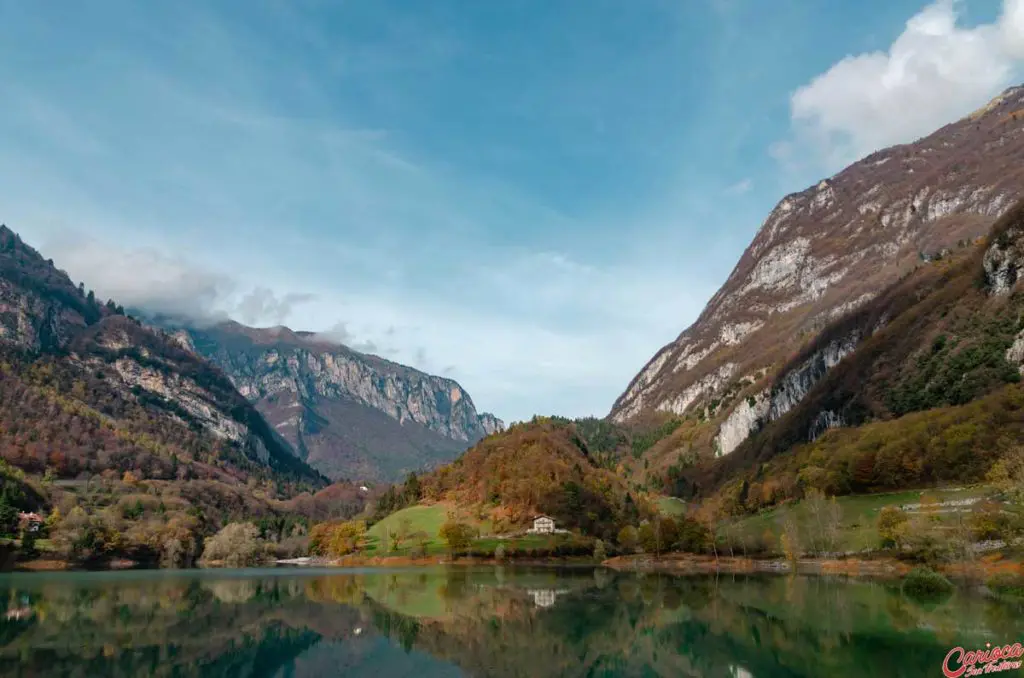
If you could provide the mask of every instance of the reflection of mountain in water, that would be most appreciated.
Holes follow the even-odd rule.
[[[351,574],[280,573],[246,576],[207,573],[154,577],[145,575],[16,577],[0,580],[0,613],[18,612],[0,623],[0,675],[9,676],[360,676],[566,676],[667,675],[749,678],[773,676],[933,675],[949,647],[1024,638],[1021,610],[958,594],[944,603],[921,607],[880,584],[780,577],[679,578],[576,571],[453,568],[449,570],[380,571]]]

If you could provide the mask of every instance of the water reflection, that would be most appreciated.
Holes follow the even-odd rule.
[[[761,678],[776,676],[939,676],[941,660],[954,645],[973,647],[1024,640],[1023,610],[962,592],[938,603],[918,604],[883,584],[822,578],[725,576],[680,578],[671,576],[618,574],[606,571],[503,568],[355,571],[160,572],[7,576],[0,580],[0,675],[9,676],[360,676],[620,676],[653,675]]]

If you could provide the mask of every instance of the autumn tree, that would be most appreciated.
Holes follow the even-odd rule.
[[[618,543],[622,550],[628,553],[634,553],[639,542],[639,537],[638,530],[632,526],[624,526],[619,532],[617,538]]]
[[[803,540],[798,520],[794,511],[790,510],[785,513],[783,518],[782,531],[780,538],[781,549],[791,563],[795,564],[798,559],[803,555],[804,551]]]
[[[1018,446],[1005,455],[993,465],[987,476],[987,480],[1004,496],[1009,503],[1018,507],[1024,507],[1024,447]]]
[[[909,524],[909,518],[903,510],[895,506],[886,506],[881,509],[876,525],[882,548],[900,548],[905,540]]]
[[[662,553],[671,549],[678,539],[678,525],[671,517],[661,516],[648,521],[641,525],[639,532],[640,542],[645,551],[653,553],[658,556]]]
[[[440,535],[447,545],[450,551],[453,555],[458,552],[466,550],[471,544],[474,537],[474,530],[470,525],[454,520],[449,520],[440,528]]]
[[[820,556],[827,552],[833,552],[837,551],[842,518],[842,510],[835,498],[828,498],[822,491],[812,487],[807,493],[802,507],[806,513],[811,529],[810,545]]]
[[[261,539],[258,527],[251,523],[230,523],[205,541],[201,562],[207,564],[221,563],[230,567],[244,567],[256,565],[263,561],[267,556],[266,542]]]
[[[361,550],[366,532],[366,523],[362,521],[347,521],[336,525],[331,533],[327,551],[330,556],[342,556]]]

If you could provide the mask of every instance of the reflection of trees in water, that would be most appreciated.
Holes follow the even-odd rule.
[[[11,592],[11,596],[29,596],[35,616],[14,637],[0,638],[0,676],[74,675],[147,676],[271,676],[283,664],[315,644],[322,635],[309,627],[305,620],[316,617],[297,582],[281,578],[163,579],[118,580],[114,586],[100,582],[24,580],[32,589]]]
[[[234,580],[218,580],[210,582],[204,582],[203,586],[212,593],[215,598],[224,603],[243,603],[248,601],[256,595],[257,591],[257,583],[249,579],[238,579]]]
[[[206,675],[271,675],[324,638],[348,653],[407,653],[416,648],[457,665],[472,674],[500,676],[626,675],[735,676],[739,666],[756,676],[868,675],[907,676],[931,673],[952,645],[1021,638],[1021,609],[959,594],[935,607],[919,604],[880,584],[824,578],[729,575],[684,578],[651,573],[641,577],[603,570],[571,572],[561,576],[507,566],[500,570],[476,568],[290,577],[198,577],[76,582],[24,579],[33,587],[0,595],[2,610],[31,609],[31,615],[0,626],[0,675]],[[536,607],[529,590],[564,590],[550,607]],[[381,645],[380,634],[391,639],[393,646]]]
[[[684,578],[650,575],[611,575],[614,585],[594,586],[560,597],[552,608],[512,607],[501,617],[491,614],[421,622],[416,631],[414,646],[459,665],[471,673],[501,676],[611,675],[651,672],[662,675],[736,676],[742,667],[754,676],[880,675],[913,676],[932,673],[953,642],[984,642],[984,636],[1019,638],[1022,622],[1003,616],[1001,624],[992,625],[994,602],[963,596],[932,610],[902,598],[897,591],[877,583],[814,577],[756,577],[737,575]],[[391,628],[401,628],[392,617]]]

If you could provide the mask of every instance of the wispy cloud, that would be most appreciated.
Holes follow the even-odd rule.
[[[677,203],[677,185],[669,186],[665,206],[649,196],[641,205],[611,210],[600,190],[583,181],[550,190],[563,171],[566,135],[579,133],[574,121],[592,115],[593,103],[617,99],[602,82],[587,82],[589,55],[567,81],[587,96],[574,97],[563,88],[527,89],[550,65],[542,58],[500,89],[537,137],[521,149],[515,133],[493,150],[490,130],[471,136],[494,110],[476,110],[478,80],[453,91],[439,81],[442,68],[472,71],[493,59],[504,74],[510,57],[480,48],[463,62],[465,46],[440,22],[423,31],[413,20],[393,22],[386,11],[364,30],[339,37],[324,29],[332,16],[308,16],[306,4],[255,3],[251,11],[228,19],[207,2],[145,5],[125,3],[98,13],[38,3],[10,3],[12,23],[0,26],[0,133],[8,142],[0,159],[3,220],[41,247],[77,280],[123,303],[206,317],[229,315],[253,325],[285,324],[414,366],[456,374],[478,405],[511,420],[543,413],[602,414],[657,347],[677,334],[714,289],[707,215]],[[594,149],[588,136],[574,167],[586,179],[600,151],[617,177],[630,178],[617,154],[652,144],[630,143]],[[646,129],[603,112],[609,137]],[[41,73],[19,67],[26,61],[20,49],[37,61],[78,64]],[[500,170],[481,171],[485,151],[503,159]],[[551,159],[520,166],[525,156],[551,151]],[[547,115],[568,123],[544,129]],[[631,79],[624,70],[614,72],[619,85]],[[630,194],[618,179],[603,184]],[[435,139],[454,139],[440,150]]]
[[[751,178],[746,178],[738,182],[727,187],[724,191],[725,194],[733,196],[742,195],[749,192],[753,187],[753,182]]]

